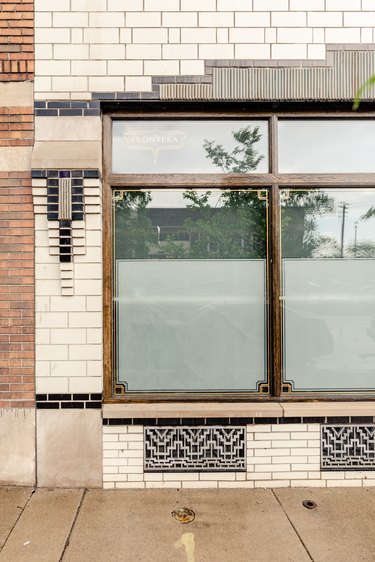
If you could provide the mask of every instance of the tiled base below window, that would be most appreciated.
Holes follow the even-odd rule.
[[[292,487],[375,486],[375,470],[359,471],[321,471],[321,442],[320,423],[310,424],[263,424],[246,426],[246,472],[144,472],[144,427],[140,425],[103,426],[103,488],[261,488]]]

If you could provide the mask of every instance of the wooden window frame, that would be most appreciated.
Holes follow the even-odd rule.
[[[366,110],[355,112],[348,108],[338,112],[336,107],[311,111],[301,110],[252,111],[248,109],[227,109],[228,103],[211,110],[211,105],[197,111],[194,104],[167,103],[132,103],[118,111],[109,107],[103,118],[103,238],[104,358],[104,399],[105,403],[194,402],[234,402],[333,401],[374,400],[375,391],[282,392],[282,313],[280,304],[281,290],[280,190],[291,188],[326,188],[375,187],[375,173],[333,174],[279,174],[278,169],[277,128],[279,119],[363,119],[368,120],[375,119],[375,112]],[[112,203],[112,191],[117,188],[175,188],[184,187],[193,177],[196,189],[215,188],[268,188],[270,193],[269,222],[269,279],[269,342],[270,347],[268,361],[269,390],[266,394],[250,392],[198,392],[194,393],[166,392],[114,395],[113,344],[114,326],[113,322]],[[268,120],[269,173],[260,174],[113,174],[111,154],[112,146],[112,121],[125,119],[154,120],[245,119]]]

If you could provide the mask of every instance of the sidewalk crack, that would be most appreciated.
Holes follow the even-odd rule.
[[[86,495],[87,489],[84,489],[83,492],[81,499],[78,506],[69,531],[65,544],[58,562],[62,562],[67,548],[69,545],[71,536],[82,505],[85,497]]]
[[[272,488],[272,492],[276,500],[280,506],[285,515],[293,529],[299,539],[305,550],[310,560],[310,561],[314,562],[314,560],[307,547],[301,536],[292,521],[275,492]]]
[[[0,552],[3,550],[7,543],[9,538],[17,524],[20,518],[24,512],[30,501],[33,495],[36,491],[36,488],[32,488],[30,495],[26,502],[24,506],[21,510],[14,524],[10,530],[1,548],[0,547]]]

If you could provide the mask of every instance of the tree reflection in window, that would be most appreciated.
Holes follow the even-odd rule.
[[[136,192],[125,192],[122,200],[115,202],[116,220],[116,259],[264,259],[266,255],[266,199],[260,198],[257,190],[241,190],[223,191],[215,190],[199,191],[190,187],[183,191],[184,205],[179,208],[171,207],[161,208],[153,205],[153,198],[157,201],[157,192],[144,191]],[[245,127],[231,133],[237,144],[231,153],[226,151],[222,145],[218,145],[213,141],[204,140],[203,148],[208,158],[225,172],[238,173],[245,173],[255,169],[264,156],[258,153],[254,145],[262,138],[258,128]]]
[[[184,191],[169,190],[171,205],[164,207],[153,206],[158,200],[158,192],[125,192],[122,200],[115,202],[115,251],[116,259],[264,259],[266,255],[266,200],[260,199],[258,191],[225,191],[213,190],[203,191],[188,189]],[[175,206],[173,201],[181,198],[181,205]]]
[[[281,221],[282,225],[282,242],[283,258],[375,258],[375,239],[368,228],[364,229],[364,222],[375,215],[373,207],[363,212],[369,193],[358,189],[342,189],[289,190],[285,192],[283,196]],[[361,196],[365,196],[365,200],[361,200]]]

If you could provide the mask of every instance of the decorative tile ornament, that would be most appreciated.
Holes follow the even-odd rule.
[[[189,426],[175,427],[144,427],[144,472],[201,472],[205,471],[218,472],[246,471],[246,435],[244,426],[208,427],[199,427]]]
[[[375,470],[375,425],[321,425],[321,470]]]
[[[101,205],[100,182],[100,175],[98,170],[32,170],[34,209],[36,215],[47,215],[48,225],[48,233],[50,256],[57,256],[60,263],[61,285],[62,295],[69,296],[74,295],[74,256],[86,254],[86,214],[100,214]]]

